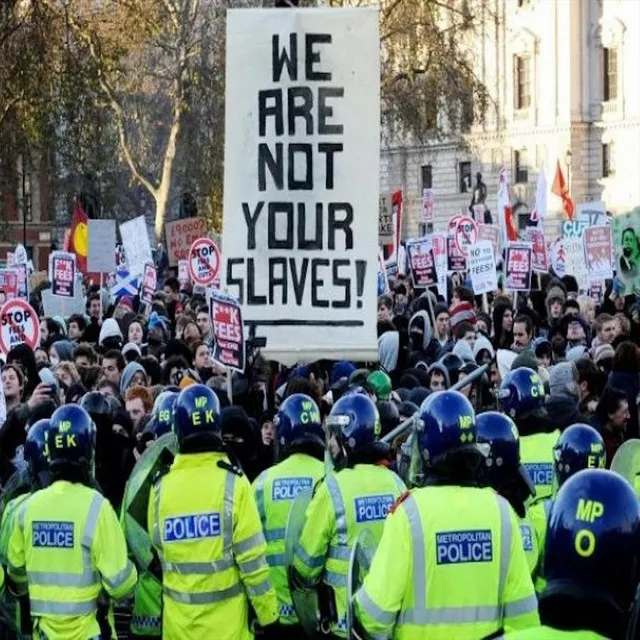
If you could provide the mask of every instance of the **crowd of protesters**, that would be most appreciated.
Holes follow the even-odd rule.
[[[397,278],[388,294],[380,296],[378,302],[378,328],[380,360],[391,379],[395,398],[400,402],[419,400],[424,394],[449,387],[482,365],[489,364],[489,371],[480,384],[463,389],[480,412],[495,408],[495,390],[507,371],[524,366],[537,370],[545,384],[548,430],[563,429],[575,423],[591,424],[601,433],[606,445],[609,465],[620,443],[639,436],[638,404],[640,364],[640,305],[635,296],[617,296],[609,286],[599,302],[579,293],[575,278],[567,276],[561,279],[546,275],[540,278],[540,289],[524,294],[498,291],[484,299],[474,296],[470,287],[459,281],[449,281],[452,293],[447,303],[432,293],[413,290],[410,278]]]
[[[98,390],[110,395],[113,412],[111,430],[99,435],[96,466],[97,481],[115,506],[120,504],[124,486],[135,461],[154,438],[148,422],[155,398],[163,389],[201,382],[214,389],[223,405],[222,428],[225,439],[251,481],[273,462],[273,415],[283,397],[304,392],[316,400],[324,413],[348,388],[361,385],[377,402],[384,434],[414,413],[428,393],[448,388],[484,364],[490,369],[477,383],[462,389],[479,411],[495,408],[495,388],[508,370],[525,365],[537,370],[545,384],[547,413],[554,417],[550,429],[583,422],[594,425],[605,438],[608,463],[623,440],[639,436],[637,400],[640,368],[640,305],[634,297],[617,297],[609,288],[600,304],[579,293],[574,278],[541,277],[539,290],[524,295],[498,291],[482,300],[465,283],[449,279],[449,300],[426,291],[414,290],[408,277],[393,280],[390,292],[378,298],[379,363],[355,363],[348,360],[323,361],[286,368],[250,353],[246,374],[227,378],[226,371],[211,360],[211,324],[206,298],[181,286],[175,277],[167,277],[150,305],[142,305],[137,297],[123,296],[113,301],[95,286],[87,286],[86,312],[65,318],[40,316],[41,341],[35,352],[22,343],[8,352],[1,376],[8,416],[0,429],[0,482],[4,483],[23,464],[22,451],[27,425],[52,413],[59,404],[78,401],[87,391]],[[38,311],[41,307],[37,293],[30,301]],[[55,385],[42,373],[45,368],[54,375]],[[232,380],[231,405],[227,385]]]

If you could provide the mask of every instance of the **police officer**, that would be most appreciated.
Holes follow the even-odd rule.
[[[7,565],[9,543],[16,524],[16,516],[21,506],[33,493],[50,485],[49,461],[47,457],[46,434],[50,424],[49,419],[42,419],[35,422],[29,429],[26,436],[23,453],[29,477],[30,487],[30,492],[19,495],[8,503],[2,515],[2,521],[0,525],[0,558],[3,566]],[[24,632],[28,632],[30,626],[30,619],[28,603],[28,598],[25,594],[18,602],[18,608],[15,620]]]
[[[520,463],[520,441],[516,425],[508,416],[490,410],[477,416],[477,441],[482,452],[486,456],[485,471],[489,485],[508,501],[518,516],[523,544],[530,570],[533,574],[538,562],[539,549],[533,525],[525,505],[526,501],[535,494],[533,484],[527,471]]]
[[[50,484],[49,466],[46,449],[46,433],[51,422],[47,419],[41,419],[34,423],[29,429],[26,436],[23,452],[28,472],[31,492],[19,495],[7,504],[2,515],[2,521],[0,525],[0,557],[5,565],[6,563],[10,538],[15,524],[15,516],[19,507],[33,492],[46,487]]]
[[[502,382],[497,395],[498,409],[514,420],[520,435],[520,457],[534,484],[537,498],[551,496],[553,483],[553,448],[560,434],[559,430],[555,429],[546,412],[544,386],[538,374],[533,370],[526,367],[521,367],[508,372]]]
[[[640,504],[634,490],[628,482],[613,472],[597,469],[581,470],[564,483],[558,493],[551,509],[544,562],[544,575],[547,585],[539,600],[539,608],[542,627],[507,635],[511,639],[546,640],[560,638],[588,639],[636,637],[633,628],[628,634],[629,610],[636,597],[634,610],[637,614],[637,590],[640,577]]]
[[[124,598],[133,590],[137,577],[135,568],[128,559],[125,540],[114,510],[106,499],[90,486],[94,452],[95,426],[86,411],[77,405],[64,405],[53,413],[46,435],[52,485],[33,494],[20,508],[9,548],[9,575],[19,588],[28,591],[35,636],[41,638],[84,638],[113,637],[115,633],[106,614],[107,609],[99,599],[103,589],[114,599]]]
[[[294,571],[307,584],[316,584],[320,580],[333,590],[335,598],[335,616],[330,621],[332,634],[341,637],[346,637],[346,589],[349,559],[352,547],[361,531],[367,529],[379,540],[383,523],[389,509],[405,488],[401,479],[393,472],[377,463],[388,456],[388,445],[378,442],[381,428],[375,403],[365,394],[355,393],[343,397],[334,405],[326,421],[329,448],[335,468],[317,487],[306,514],[306,519],[294,557]]]
[[[285,557],[285,532],[291,506],[296,495],[303,490],[311,490],[324,474],[324,435],[319,408],[309,396],[302,394],[294,394],[285,399],[274,418],[276,457],[279,463],[261,473],[254,482],[255,495],[267,545],[267,561],[270,567],[271,576],[278,599],[281,630],[281,638],[296,640],[304,636],[294,610],[288,585]]]
[[[220,429],[220,404],[214,392],[204,385],[194,384],[183,390],[175,403],[173,420],[179,451],[169,471],[155,482],[149,498],[148,530],[162,568],[163,600],[163,638],[196,640],[214,637],[219,640],[247,640],[253,637],[248,625],[249,604],[254,608],[259,623],[265,628],[278,621],[277,599],[273,589],[265,556],[266,547],[256,503],[249,483],[240,470],[233,466],[224,452]]]
[[[556,491],[573,475],[584,469],[591,468],[599,468],[604,469],[606,465],[606,449],[601,435],[590,425],[579,423],[569,427],[562,433],[553,449],[555,481],[555,487]],[[553,501],[553,496],[537,499],[533,502],[528,511],[532,523],[533,523],[540,553],[539,562],[536,572],[536,588],[539,593],[544,589],[544,581],[541,575],[542,565],[541,561],[545,546],[547,524]]]
[[[160,637],[162,633],[162,586],[160,572],[154,567],[148,567],[142,568],[138,565],[139,577],[135,592],[130,627],[131,634],[137,637]],[[154,403],[149,423],[145,429],[147,433],[149,443],[167,433],[172,432],[173,422],[173,408],[180,392],[165,390],[159,394]]]
[[[386,520],[381,541],[374,556],[371,568],[355,598],[355,610],[360,624],[368,635],[375,638],[438,639],[482,638],[499,633],[502,628],[523,628],[538,625],[537,603],[523,547],[517,518],[508,502],[490,488],[479,485],[478,480],[484,459],[476,444],[476,419],[470,402],[457,390],[433,393],[421,404],[416,431],[426,476],[424,486],[402,496]]]

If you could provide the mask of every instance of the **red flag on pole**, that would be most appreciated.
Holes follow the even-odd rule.
[[[563,207],[566,218],[571,221],[574,217],[575,208],[573,201],[570,196],[568,187],[565,180],[560,164],[558,159],[556,171],[551,191],[553,193],[562,199]]]
[[[88,239],[88,218],[79,201],[76,200],[73,211],[69,239],[69,245],[68,250],[76,254],[77,266],[81,272],[86,273],[87,269]]]
[[[498,194],[498,202],[497,211],[499,227],[501,230],[503,242],[506,245],[509,241],[514,241],[518,239],[518,231],[514,219],[513,211],[510,201],[508,185],[508,178],[506,169],[503,167],[500,171],[499,175]]]

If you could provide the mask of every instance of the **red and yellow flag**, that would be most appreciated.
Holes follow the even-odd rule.
[[[88,242],[88,218],[80,202],[76,200],[73,211],[69,236],[67,250],[76,254],[76,258],[78,269],[86,274],[87,268]]]

